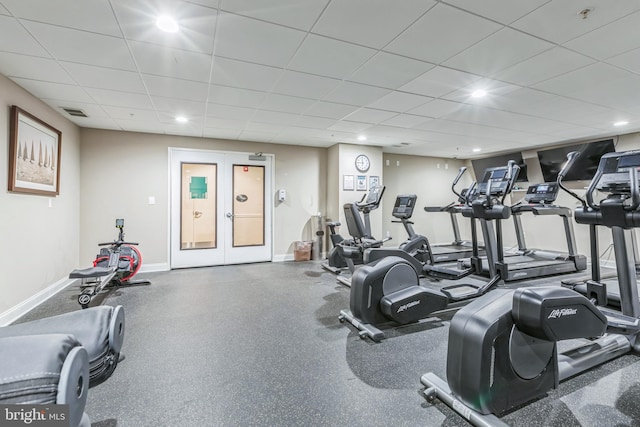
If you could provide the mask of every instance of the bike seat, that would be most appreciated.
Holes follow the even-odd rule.
[[[69,278],[74,279],[83,279],[97,277],[101,277],[109,275],[115,272],[115,268],[103,267],[89,267],[91,268],[79,269],[74,270],[70,273]]]

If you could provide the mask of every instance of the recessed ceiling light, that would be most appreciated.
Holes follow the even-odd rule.
[[[162,15],[157,18],[156,22],[156,26],[163,31],[171,33],[176,33],[179,29],[178,23],[175,20],[175,19],[168,15]]]
[[[487,95],[487,92],[483,89],[478,89],[473,92],[472,92],[471,96],[475,98],[479,98],[483,97]]]
[[[366,141],[367,139],[368,138],[364,135],[360,135],[357,137],[358,141]]]
[[[612,124],[615,126],[623,126],[628,124],[628,121],[619,121]]]
[[[480,152],[481,150],[481,148],[473,148],[473,150],[471,151],[476,152]]]
[[[178,122],[181,123],[187,123],[189,119],[183,116],[178,116],[174,119]]]

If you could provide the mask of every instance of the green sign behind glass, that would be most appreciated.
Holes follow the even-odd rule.
[[[189,184],[190,198],[193,199],[207,199],[207,182],[206,177],[202,177],[192,176]]]

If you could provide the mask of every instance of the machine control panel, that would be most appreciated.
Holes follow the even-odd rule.
[[[613,192],[620,191],[624,191],[628,192],[630,189],[629,170],[635,167],[640,178],[640,151],[622,153],[616,152],[605,154],[601,159],[597,170],[602,171],[602,175],[598,183],[596,188],[601,191]]]
[[[399,195],[396,199],[392,213],[393,217],[400,219],[409,219],[412,215],[416,204],[417,196],[415,195]]]
[[[525,201],[530,204],[549,204],[553,203],[556,199],[559,191],[559,187],[557,183],[542,183],[529,186],[524,198]]]

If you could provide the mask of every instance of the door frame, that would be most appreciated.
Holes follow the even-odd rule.
[[[268,216],[270,219],[268,224],[270,228],[269,235],[270,247],[268,248],[270,256],[268,261],[260,261],[263,262],[273,262],[275,230],[275,211],[274,207],[275,175],[275,155],[261,152],[227,151],[207,149],[176,147],[169,146],[168,151],[167,168],[168,172],[167,195],[167,234],[168,238],[167,251],[167,256],[169,269],[182,268],[188,267],[174,267],[172,264],[172,234],[173,230],[172,205],[172,177],[172,152],[205,153],[223,155],[240,156],[244,155],[249,156],[259,154],[270,159],[271,164],[270,171],[264,171],[270,174],[270,178],[271,188],[265,188],[265,222]],[[211,264],[215,266],[221,264]]]

